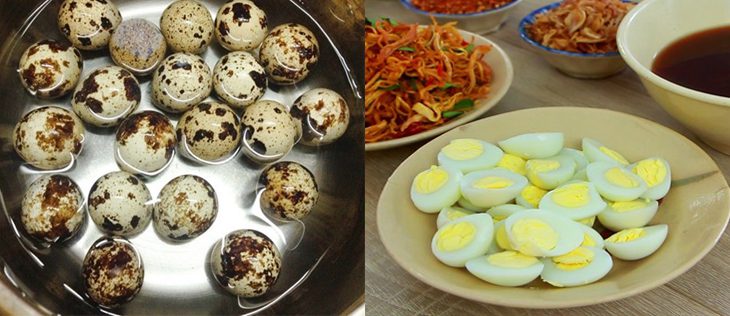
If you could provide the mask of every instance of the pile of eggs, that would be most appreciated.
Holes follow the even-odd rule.
[[[603,278],[612,269],[614,258],[622,260],[639,260],[652,254],[663,244],[668,232],[667,224],[648,225],[658,210],[659,202],[669,191],[671,180],[670,166],[665,159],[652,157],[631,163],[618,152],[590,138],[583,138],[581,150],[564,147],[564,135],[560,133],[532,133],[514,136],[495,145],[478,139],[455,139],[441,149],[437,157],[438,163],[419,173],[413,180],[410,192],[411,201],[421,212],[437,214],[437,230],[431,242],[432,253],[440,262],[453,267],[463,267],[482,280],[500,286],[519,286],[527,284],[538,278],[556,287],[570,287],[588,284]],[[599,231],[609,237],[604,240]]]
[[[198,175],[183,175],[170,180],[154,198],[145,183],[165,170],[177,154],[201,166],[226,163],[242,153],[256,164],[268,164],[258,178],[263,190],[260,206],[266,215],[282,221],[299,221],[313,210],[320,194],[313,174],[304,166],[294,161],[280,161],[295,145],[320,146],[336,142],[347,130],[350,118],[348,105],[339,93],[323,87],[304,92],[292,105],[261,99],[270,85],[291,85],[304,81],[319,59],[319,44],[313,32],[303,25],[288,23],[269,29],[266,13],[250,0],[231,0],[220,6],[214,20],[206,6],[194,0],[177,0],[164,9],[158,26],[144,19],[124,19],[112,0],[64,0],[58,12],[58,27],[69,43],[45,39],[28,47],[20,58],[18,72],[23,85],[31,95],[44,99],[56,99],[70,95],[70,104],[39,107],[25,114],[15,127],[12,140],[15,150],[28,168],[48,173],[34,180],[25,193],[21,204],[21,222],[26,233],[40,243],[59,244],[79,234],[87,212],[96,226],[106,235],[94,243],[84,259],[82,270],[88,297],[101,307],[112,308],[132,300],[141,289],[144,278],[143,259],[128,238],[141,233],[151,224],[163,239],[188,240],[205,233],[216,219],[220,207],[214,187]],[[208,260],[218,283],[230,293],[244,297],[262,296],[277,281],[283,256],[269,237],[255,230],[240,229],[220,238]],[[72,168],[84,145],[85,125],[94,128],[116,128],[113,156],[120,169],[100,176],[90,189],[86,200],[81,188],[63,172]],[[107,49],[114,64],[95,69],[82,79],[84,62],[80,51],[95,51]],[[200,56],[216,40],[227,52],[212,69]],[[137,111],[142,99],[141,80],[150,80],[152,104],[162,111]],[[176,127],[169,117],[180,115]],[[217,100],[208,99],[214,91]]]

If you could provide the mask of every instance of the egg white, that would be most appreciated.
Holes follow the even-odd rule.
[[[655,215],[658,209],[658,201],[649,200],[646,205],[646,206],[631,210],[621,212],[614,210],[610,202],[609,202],[604,210],[597,216],[599,221],[602,225],[610,230],[615,232],[626,229],[642,227],[648,224]]]
[[[603,238],[596,230],[591,227],[584,225],[580,225],[580,226],[583,231],[584,235],[584,239],[581,245],[582,246],[586,246],[600,248],[602,249],[605,248],[605,244]],[[585,244],[589,241],[586,240],[586,236],[591,239],[595,245],[589,245]]]
[[[503,267],[492,264],[487,260],[488,256],[482,256],[469,260],[466,264],[466,269],[472,274],[485,281],[496,285],[513,287],[527,284],[534,280],[539,276],[543,269],[544,264],[538,260],[535,264],[525,267],[519,268]]]
[[[659,158],[647,158],[650,159],[657,159],[663,163],[667,173],[665,177],[661,183],[655,185],[650,187],[647,184],[647,190],[640,197],[653,200],[658,200],[662,198],[667,194],[670,189],[671,185],[671,169],[669,163],[665,159]],[[642,161],[637,161],[637,162],[629,166],[628,170],[632,170],[632,173],[636,173],[633,170],[636,165]]]
[[[569,252],[578,247],[583,242],[583,232],[580,224],[550,212],[536,209],[528,209],[514,214],[504,221],[505,229],[512,248],[527,255],[538,257],[548,257],[561,255]],[[517,239],[512,230],[513,225],[522,219],[537,219],[549,225],[558,235],[558,239],[557,243],[553,249],[543,249],[531,244],[522,246],[518,244]]]
[[[438,163],[443,166],[448,166],[459,170],[463,173],[473,172],[472,171],[488,169],[495,167],[500,160],[501,160],[504,153],[500,148],[490,143],[480,140],[476,140],[482,147],[482,153],[475,158],[464,160],[457,160],[450,157],[442,149],[437,156]],[[454,142],[455,140],[450,141]]]
[[[544,268],[541,274],[542,280],[556,287],[571,287],[584,285],[592,283],[601,279],[610,271],[613,266],[613,261],[610,255],[603,249],[595,247],[584,247],[594,252],[594,257],[592,261],[584,267],[576,270],[565,270],[558,268],[551,258],[543,258]]]
[[[556,214],[563,217],[573,220],[578,220],[591,217],[596,215],[606,208],[606,204],[600,196],[591,182],[581,182],[587,185],[588,189],[588,203],[583,206],[575,208],[566,207],[557,203],[553,198],[557,190],[561,189],[565,187],[577,184],[579,182],[571,182],[557,188],[547,193],[540,202],[539,208]]]
[[[448,178],[446,182],[439,189],[434,192],[425,194],[419,193],[416,189],[415,177],[412,183],[410,193],[411,199],[416,207],[423,212],[428,213],[434,213],[438,212],[443,208],[452,205],[457,202],[460,196],[460,188],[459,184],[461,180],[462,176],[461,172],[450,167],[439,166],[448,173]]]
[[[528,209],[523,206],[514,204],[502,204],[493,207],[487,210],[487,213],[490,214],[495,222],[499,222],[505,219],[513,214],[526,209]]]
[[[486,254],[490,247],[494,234],[492,217],[487,214],[473,214],[455,220],[440,228],[432,238],[431,247],[432,252],[437,259],[448,266],[457,267],[464,267],[467,261]],[[470,243],[459,249],[452,251],[443,251],[438,248],[438,242],[440,234],[451,225],[455,225],[462,222],[467,222],[474,225],[476,229],[476,233]]]
[[[668,233],[668,225],[664,224],[644,227],[645,232],[644,236],[638,238],[627,242],[615,242],[609,241],[610,237],[605,240],[605,248],[616,258],[629,261],[642,259],[654,253],[662,245],[666,238]]]
[[[450,206],[448,207],[442,208],[437,217],[437,228],[440,228],[450,222],[459,218],[473,214],[475,212],[460,207],[454,206]]]
[[[483,170],[471,172],[465,175],[461,180],[461,184],[460,191],[463,196],[476,207],[485,208],[507,203],[514,199],[528,184],[527,178],[518,174],[502,168],[494,168],[496,169]],[[475,187],[474,183],[479,180],[488,177],[493,177],[507,179],[513,183],[505,188],[496,188],[492,189]]]
[[[600,195],[609,200],[614,201],[631,201],[636,199],[647,191],[647,186],[643,179],[631,172],[620,167],[613,163],[598,161],[600,162],[593,162],[586,167],[587,176],[590,182],[593,183]],[[619,168],[624,175],[634,181],[638,185],[635,187],[624,187],[613,183],[608,180],[606,173],[613,168]]]
[[[619,161],[613,158],[600,150],[601,147],[604,147],[608,148],[601,143],[593,139],[587,138],[582,138],[582,150],[585,156],[589,162],[593,162],[600,161],[611,163],[623,166],[629,165],[623,161]],[[625,158],[623,155],[617,152],[620,155]]]
[[[574,176],[576,165],[572,158],[564,156],[556,156],[544,159],[545,160],[551,160],[559,163],[559,167],[553,170],[544,172],[537,172],[532,166],[537,163],[535,160],[528,160],[526,164],[527,176],[531,184],[546,190],[551,190],[568,181]]]
[[[552,133],[548,132],[549,133],[531,133],[518,135],[499,142],[498,144],[505,152],[525,159],[546,158],[558,154],[563,147],[564,141],[564,134],[556,132]]]
[[[561,156],[571,157],[576,164],[576,170],[581,170],[585,168],[588,164],[589,163],[583,152],[572,148],[564,148],[556,155]]]
[[[456,205],[467,210],[474,212],[484,212],[485,208],[482,208],[475,205],[467,199],[462,195],[457,201]]]

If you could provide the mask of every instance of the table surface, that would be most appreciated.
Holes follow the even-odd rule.
[[[730,238],[726,231],[712,251],[694,267],[676,279],[658,288],[623,300],[591,306],[571,309],[539,310],[518,309],[479,303],[448,294],[420,282],[395,263],[386,251],[378,235],[376,221],[376,207],[382,189],[388,178],[400,163],[426,142],[422,142],[399,148],[365,153],[366,225],[365,229],[366,247],[366,305],[368,315],[452,314],[511,315],[669,315],[721,315],[730,313],[730,274],[724,273],[730,269]],[[648,95],[634,72],[628,69],[617,75],[603,80],[579,80],[562,75],[529,49],[519,37],[517,30],[519,20],[533,10],[552,1],[526,0],[519,4],[501,30],[486,36],[505,50],[512,60],[515,70],[514,82],[505,97],[486,116],[527,108],[549,106],[580,106],[612,109],[649,119],[674,129],[698,144],[711,156],[727,176],[730,172],[730,158],[705,145],[665,112]],[[405,10],[397,0],[365,0],[366,16],[370,18],[391,17],[404,22],[423,22],[422,18]]]

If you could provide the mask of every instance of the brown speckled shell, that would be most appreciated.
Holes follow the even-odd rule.
[[[190,53],[176,53],[166,57],[158,69],[154,72],[151,85],[152,89],[152,98],[155,105],[162,110],[173,113],[180,113],[188,110],[208,97],[212,89],[212,73],[209,67],[201,57]]]
[[[125,239],[117,237],[113,238],[107,237],[102,237],[95,242],[89,250],[84,258],[82,270],[86,292],[93,301],[102,306],[111,308],[130,301],[139,293],[143,284],[144,276],[144,268],[139,254],[130,242]]]
[[[194,156],[207,161],[216,161],[228,157],[236,150],[240,143],[241,134],[240,127],[240,120],[233,110],[225,104],[214,102],[205,102],[199,104],[184,114],[179,120],[176,132],[179,142],[180,152],[185,152],[185,144]]]
[[[301,143],[306,145],[313,146],[329,144],[340,138],[346,131],[348,127],[350,118],[349,109],[347,104],[343,97],[334,91],[322,88],[316,88],[306,92],[296,99],[290,110],[293,117],[298,120],[298,128],[302,136]]]
[[[213,223],[218,213],[218,204],[216,195],[212,186],[205,179],[192,175],[183,175],[173,179],[164,186],[160,192],[153,214],[153,222],[156,230],[162,235],[174,240],[185,240],[194,238],[204,233]]]
[[[111,35],[122,21],[122,17],[118,9],[111,0],[64,0],[60,7],[58,14],[58,27],[62,34],[76,47],[83,50],[98,50],[104,48],[108,45]]]
[[[275,27],[264,40],[260,48],[259,58],[260,62],[264,67],[270,79],[274,82],[281,85],[289,85],[297,83],[303,80],[307,76],[318,60],[319,56],[319,47],[318,42],[314,34],[306,27],[298,24],[290,23]]]
[[[247,0],[230,0],[220,7],[217,13],[215,23],[215,34],[218,41],[221,46],[230,51],[247,51],[252,50],[258,47],[266,36],[268,29],[268,24],[265,12],[256,6],[254,2]]]
[[[60,169],[68,166],[74,161],[74,157],[81,152],[85,131],[83,124],[72,112],[58,107],[50,106],[35,109],[25,115],[16,125],[12,135],[12,139],[15,150],[21,158],[29,164],[37,168],[47,170]]]
[[[83,221],[84,216],[83,197],[77,184],[67,177],[62,175],[47,175],[41,177],[32,183],[24,194],[21,204],[21,222],[27,233],[35,238],[48,242],[59,242],[70,238],[77,232]]]
[[[32,94],[40,98],[49,99],[57,98],[65,95],[73,91],[80,78],[81,73],[83,69],[83,61],[80,52],[75,48],[66,44],[49,40],[45,40],[34,44],[27,48],[19,60],[18,73],[24,87]]]
[[[166,165],[173,157],[177,143],[173,126],[165,115],[154,111],[143,111],[132,115],[123,121],[117,129],[116,138],[116,145],[120,155],[126,163],[137,169],[147,172],[155,172],[166,166]],[[132,173],[136,170],[127,170],[124,165],[120,163],[120,167],[124,170]]]
[[[268,80],[264,69],[256,60],[254,56],[247,52],[231,52],[220,59],[214,68],[213,84],[219,99],[231,105],[231,107],[238,109],[242,109],[260,99],[265,93],[268,86]]]
[[[122,236],[129,236],[137,234],[144,230],[152,219],[152,199],[149,191],[144,183],[134,175],[123,171],[115,171],[107,174],[99,178],[92,186],[89,192],[88,203],[88,208],[90,216],[99,229],[108,234]]]
[[[265,187],[265,191],[261,194],[261,204],[262,210],[275,217],[281,219],[289,220],[294,219],[300,219],[309,214],[317,202],[319,195],[318,188],[313,174],[307,169],[299,163],[286,161],[276,163],[265,170],[262,174],[260,180]]]
[[[247,139],[244,139],[255,152],[253,153],[248,152],[248,149],[244,146],[244,153],[253,159],[256,154],[272,156],[283,155],[289,152],[299,138],[298,132],[296,128],[296,123],[289,113],[287,108],[283,105],[275,101],[267,100],[261,100],[246,108],[242,118],[242,130],[248,130]]]
[[[160,27],[163,34],[170,49],[174,52],[185,52],[195,54],[199,54],[203,53],[211,42],[213,35],[214,23],[210,13],[204,5],[194,0],[180,0],[172,3],[164,11],[160,20]]]
[[[211,255],[211,268],[219,284],[226,290],[235,295],[243,297],[257,297],[265,294],[275,283],[279,275],[281,266],[281,254],[276,246],[266,235],[254,230],[239,230],[228,234],[224,239],[216,244]]]
[[[71,100],[73,110],[84,122],[100,127],[106,127],[115,126],[137,109],[141,98],[141,92],[138,81],[130,72],[123,68],[115,66],[106,66],[95,70],[77,87]]]
[[[127,69],[137,76],[144,76],[149,74],[157,68],[164,58],[167,50],[167,45],[164,37],[157,26],[147,20],[136,18],[122,22],[113,34],[109,43],[110,53],[113,61],[118,65]]]

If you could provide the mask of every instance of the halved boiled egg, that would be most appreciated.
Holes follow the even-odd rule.
[[[541,199],[542,199],[547,192],[547,190],[544,190],[529,183],[520,193],[515,199],[515,203],[526,208],[537,208]]]
[[[475,171],[465,174],[461,181],[461,194],[470,202],[477,207],[486,208],[506,203],[514,199],[527,185],[529,181],[525,177],[505,169],[499,168]]]
[[[498,145],[507,153],[526,159],[547,158],[555,155],[563,148],[564,138],[563,133],[549,133],[531,133],[518,135],[502,141],[498,142]]]
[[[641,228],[633,228],[620,231],[614,234],[605,240],[605,247],[614,257],[624,260],[637,260],[648,256],[655,252],[663,243],[667,236],[668,230],[668,225],[664,224],[649,226]]]
[[[502,250],[514,250],[511,245],[507,234],[505,228],[505,221],[501,221],[494,224],[494,231],[495,237],[494,235],[495,244]]]
[[[583,232],[578,224],[553,213],[540,210],[532,210],[526,210],[516,213],[509,217],[504,221],[505,229],[512,248],[524,254],[539,257],[547,257],[561,255],[569,252],[578,247],[583,242]]]
[[[427,170],[420,172],[413,180],[410,192],[411,199],[417,208],[423,212],[428,213],[434,213],[439,212],[442,208],[453,205],[460,198],[460,192],[459,183],[463,174],[459,171],[450,167],[440,166],[432,166]]]
[[[563,156],[571,157],[576,164],[576,170],[581,170],[585,168],[588,164],[588,161],[583,152],[572,148],[564,148],[556,155]]]
[[[648,224],[650,220],[654,217],[658,209],[658,201],[643,199],[636,199],[636,200],[624,202],[608,202],[606,207],[602,212],[598,214],[598,219],[602,225],[612,231],[618,231],[626,229],[642,227]]]
[[[647,158],[639,161],[630,166],[630,170],[644,180],[647,186],[647,191],[640,197],[655,200],[661,199],[668,193],[671,183],[671,172],[670,167],[667,161],[661,158]]]
[[[616,151],[605,146],[599,142],[595,140],[588,138],[582,138],[582,150],[585,156],[588,160],[590,162],[602,161],[621,165],[622,166],[626,166],[630,163],[625,157]]]
[[[614,201],[631,201],[636,199],[647,191],[647,186],[639,176],[614,163],[604,162],[600,161],[589,164],[586,169],[588,179],[594,184],[596,189],[600,195],[609,200]]]
[[[490,246],[494,235],[493,224],[491,217],[487,214],[473,214],[455,220],[438,229],[432,240],[431,247],[433,253],[438,260],[447,265],[454,267],[464,267],[467,261],[486,254]]]
[[[541,261],[534,257],[525,255],[514,251],[504,251],[484,256],[475,258],[466,262],[466,269],[471,273],[481,279],[490,283],[502,286],[520,286],[529,283],[538,277],[542,271],[544,265]]]
[[[473,171],[487,169],[495,167],[502,158],[504,153],[499,147],[481,140],[475,139],[465,138],[463,139],[453,139],[449,144],[442,148],[437,156],[438,163],[443,166],[447,166],[459,170],[463,173],[467,173]]]
[[[493,207],[487,210],[487,214],[491,215],[495,223],[501,221],[505,219],[513,214],[526,209],[526,208],[520,205],[512,204],[502,204]]]
[[[474,212],[482,212],[486,209],[484,208],[478,207],[464,197],[462,195],[457,201],[457,205],[467,210]]]
[[[455,206],[450,206],[448,207],[442,208],[437,217],[437,228],[440,228],[446,224],[452,221],[465,216],[470,215],[475,213],[471,211],[463,208]]]
[[[511,171],[521,175],[526,175],[526,171],[525,166],[526,162],[523,158],[511,154],[505,153],[502,158],[497,164],[497,166]]]
[[[580,225],[583,232],[583,241],[580,246],[586,246],[590,247],[603,248],[605,247],[604,241],[602,237],[596,230],[589,226],[584,225]]]
[[[600,248],[581,246],[566,254],[549,258],[543,258],[544,268],[541,274],[542,280],[556,287],[570,287],[583,285],[592,283],[602,278],[610,271],[613,266],[613,262],[610,255],[604,250]]]
[[[572,182],[561,186],[547,193],[540,202],[539,208],[573,220],[578,220],[588,218],[596,215],[605,209],[606,205],[591,182]]]
[[[551,190],[571,179],[575,172],[576,164],[572,158],[564,156],[554,156],[554,157],[543,159],[534,159],[526,161],[526,173],[527,177],[532,184],[546,190]]]

